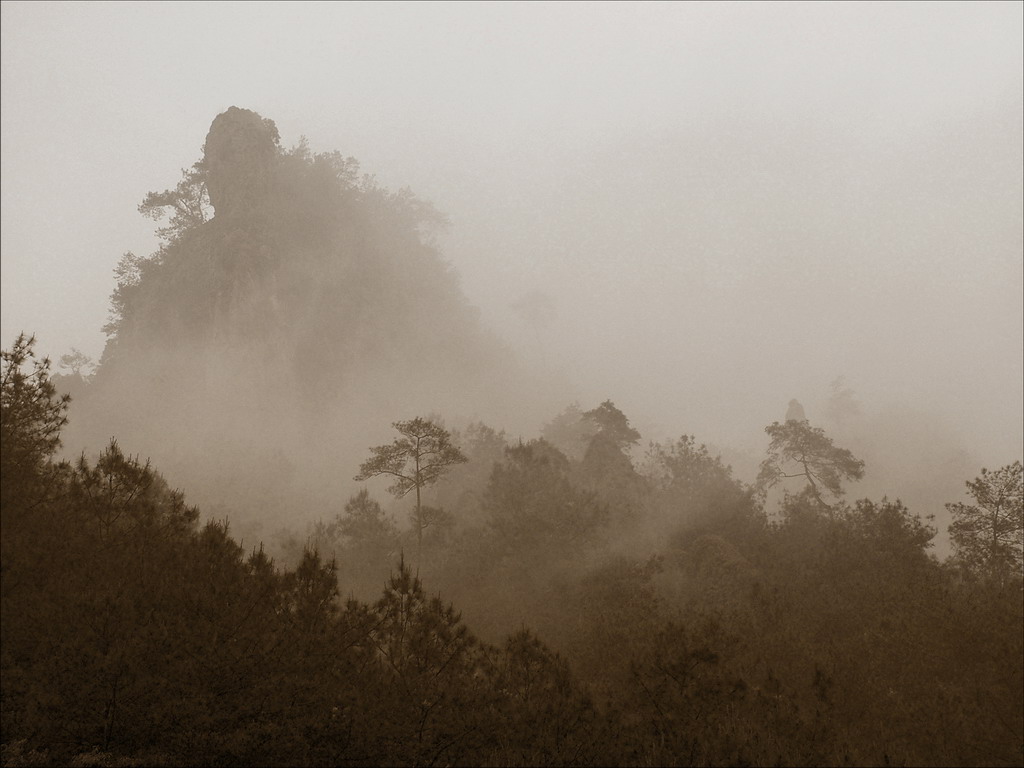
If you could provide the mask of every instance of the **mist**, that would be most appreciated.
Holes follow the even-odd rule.
[[[0,339],[3,343],[4,497],[4,764],[66,764],[82,758],[144,764],[938,764],[1017,763],[1022,753],[1021,458],[1024,446],[1024,7],[1020,3],[2,3]]]
[[[450,219],[436,240],[486,329],[533,373],[537,397],[448,418],[477,418],[531,437],[563,406],[613,400],[651,441],[693,433],[736,458],[736,470],[751,478],[765,444],[762,430],[796,396],[819,424],[832,380],[841,376],[860,398],[866,414],[902,436],[898,414],[917,413],[940,426],[945,452],[988,466],[1020,453],[1022,426],[1022,244],[1020,8],[1012,5],[716,6],[381,7],[307,8],[299,19],[275,4],[248,7],[239,35],[221,35],[239,23],[226,5],[197,9],[12,4],[4,6],[3,339],[30,328],[53,358],[74,347],[100,359],[113,267],[121,253],[154,251],[153,225],[133,211],[147,191],[173,186],[179,169],[197,160],[210,119],[234,103],[276,121],[286,148],[306,137],[313,151],[340,150],[391,189],[407,187]],[[899,459],[921,486],[934,471],[912,442]],[[143,44],[131,23],[144,19],[163,31]],[[176,59],[175,74],[146,76],[159,57]],[[172,51],[176,36],[192,40],[189,57]],[[394,419],[416,409],[395,401]],[[61,227],[42,223],[60,209]]]

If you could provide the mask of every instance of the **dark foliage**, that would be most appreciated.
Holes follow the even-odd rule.
[[[573,462],[543,440],[511,448],[493,470],[483,499],[493,524],[436,544],[447,556],[438,583],[469,575],[478,587],[461,591],[481,618],[480,593],[492,598],[497,612],[523,610],[566,654],[558,653],[523,626],[494,645],[475,636],[454,606],[430,595],[400,557],[376,602],[342,601],[336,562],[308,548],[292,569],[280,568],[258,547],[246,553],[222,522],[198,523],[198,513],[149,466],[111,443],[95,462],[52,463],[66,404],[49,382],[45,362],[30,365],[30,343],[20,339],[19,351],[4,355],[5,505],[22,513],[3,517],[2,728],[4,765],[949,765],[1011,765],[1021,763],[1024,613],[1017,584],[967,577],[955,562],[943,567],[926,553],[935,531],[898,501],[838,503],[824,516],[813,492],[787,497],[777,522],[769,524],[727,468],[688,438],[651,449],[647,479],[652,506],[698,510],[678,517],[663,553],[640,560],[614,553],[599,531],[615,531],[592,495],[572,485]],[[362,557],[353,574],[391,559],[397,528],[365,490],[320,532],[343,558]],[[495,443],[479,426],[482,444]]]
[[[422,417],[393,424],[401,437],[372,450],[357,477],[390,476],[395,497],[417,492],[412,525],[403,525],[364,488],[290,547],[286,564],[236,540],[226,520],[205,519],[152,466],[111,440],[96,459],[56,460],[69,403],[24,334],[1,356],[0,717],[3,765],[331,765],[1024,765],[1024,607],[1021,600],[1021,466],[1018,461],[967,483],[974,504],[951,504],[956,557],[942,564],[928,552],[936,530],[898,500],[843,502],[842,482],[862,476],[864,463],[800,417],[767,427],[771,443],[756,487],[747,486],[691,435],[651,448],[639,469],[631,453],[641,436],[609,399],[586,413],[574,404],[549,423],[542,438],[510,445],[504,434],[478,422],[458,434]],[[143,260],[128,253],[119,265],[108,346],[94,381],[82,378],[83,359],[66,360],[83,393],[118,413],[116,427],[146,422],[201,463],[212,435],[264,451],[239,460],[248,495],[230,499],[233,510],[260,504],[283,516],[301,509],[305,496],[269,496],[260,481],[272,474],[320,480],[339,469],[333,453],[319,464],[276,439],[295,421],[321,432],[328,409],[289,410],[289,398],[322,405],[373,361],[368,389],[400,379],[415,391],[440,370],[473,371],[481,360],[477,327],[426,232],[443,218],[409,194],[382,191],[348,157],[281,149],[273,122],[234,107],[213,121],[203,155],[174,189],[148,195],[140,210],[155,219],[170,214],[160,252]],[[764,491],[792,476],[803,486],[768,513]],[[324,349],[324,332],[340,329],[341,344]],[[246,375],[216,379],[234,361]],[[404,551],[416,543],[416,568],[406,565]],[[838,413],[855,409],[844,390]],[[259,395],[234,397],[243,383]]]

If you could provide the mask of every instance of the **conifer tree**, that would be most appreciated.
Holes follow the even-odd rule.
[[[945,505],[954,518],[949,530],[956,557],[968,569],[986,577],[1001,580],[1011,575],[1020,580],[1022,573],[1022,551],[1024,547],[1024,474],[1020,460],[993,471],[984,468],[975,480],[966,482],[969,494],[974,498],[975,504],[953,503]]]
[[[803,478],[806,483],[805,491],[820,506],[831,511],[831,506],[826,501],[823,492],[839,498],[843,493],[842,484],[843,480],[858,480],[864,476],[864,462],[856,458],[849,450],[835,446],[831,438],[820,428],[811,426],[809,422],[792,419],[782,424],[775,422],[764,429],[771,439],[766,458],[761,463],[756,485],[759,491],[764,492],[786,478]]]
[[[390,444],[370,448],[372,456],[361,464],[359,473],[354,479],[358,481],[364,481],[376,476],[390,476],[395,480],[388,490],[397,498],[401,498],[416,490],[416,502],[414,522],[417,534],[417,564],[421,559],[423,529],[431,524],[422,504],[422,489],[438,481],[452,466],[468,461],[461,450],[452,442],[450,434],[442,427],[427,419],[418,417],[412,420],[395,422],[392,426],[402,435]]]

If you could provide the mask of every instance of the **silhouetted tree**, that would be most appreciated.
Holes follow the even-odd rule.
[[[372,608],[374,624],[364,643],[377,674],[373,718],[368,724],[384,764],[430,765],[466,762],[464,755],[478,727],[476,722],[481,702],[478,698],[479,684],[484,678],[478,641],[461,620],[460,614],[450,605],[445,605],[439,597],[427,597],[419,579],[410,572],[403,560],[386,585],[382,596]]]
[[[88,375],[88,370],[94,366],[93,360],[76,348],[72,347],[71,352],[60,355],[59,362],[59,368],[70,371],[71,375],[84,377]]]
[[[635,469],[630,454],[630,448],[640,440],[640,433],[631,427],[626,416],[609,400],[592,410],[585,413],[584,418],[596,425],[597,431],[589,443],[576,473],[580,485],[596,493],[601,500],[608,505],[616,520],[628,524],[636,520],[644,503],[645,489],[643,481]]]
[[[50,362],[48,358],[38,359],[34,351],[35,337],[21,333],[16,339],[11,349],[0,352],[2,367],[0,386],[0,501],[5,519],[29,502],[30,487],[37,484],[46,463],[60,446],[60,431],[67,422],[67,412],[70,399],[68,395],[59,395],[50,375]]]
[[[1020,579],[1022,575],[1022,551],[1024,547],[1024,473],[1021,462],[1017,461],[993,471],[982,468],[980,476],[965,484],[975,504],[950,503],[945,506],[954,517],[949,529],[956,559],[964,566],[975,573],[998,580],[1008,578]]]
[[[0,434],[4,468],[9,470],[36,468],[60,447],[60,430],[67,422],[66,413],[70,398],[57,396],[56,390],[50,380],[50,358],[38,359],[33,350],[36,338],[22,333],[17,337],[11,350],[0,352],[2,363],[2,382],[0,386]]]
[[[820,506],[831,508],[822,495],[822,490],[837,497],[842,495],[842,480],[859,480],[864,474],[864,462],[855,458],[849,450],[837,447],[821,428],[812,427],[807,421],[788,420],[783,424],[775,422],[764,429],[771,439],[766,458],[762,461],[757,480],[757,488],[763,492],[786,478],[805,478],[807,490]]]
[[[354,479],[362,482],[372,477],[385,476],[393,478],[395,482],[387,489],[397,498],[402,498],[415,489],[416,499],[414,522],[417,533],[417,563],[421,554],[423,529],[432,522],[424,517],[421,499],[423,488],[437,482],[452,466],[468,461],[460,449],[452,443],[450,435],[445,429],[429,420],[418,417],[412,420],[395,422],[393,426],[402,436],[389,444],[371,448],[372,457],[361,464],[359,473]]]
[[[170,214],[168,225],[157,229],[157,235],[169,245],[181,239],[186,232],[206,222],[213,213],[207,188],[205,167],[202,162],[197,162],[190,169],[182,170],[182,179],[173,190],[165,190],[161,192],[150,191],[138,207],[140,213],[156,222]]]
[[[628,419],[610,400],[606,400],[596,408],[584,413],[583,416],[596,424],[598,429],[598,435],[603,435],[621,450],[625,450],[639,441],[641,436],[639,432],[630,426]]]

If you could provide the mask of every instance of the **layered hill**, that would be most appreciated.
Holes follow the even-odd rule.
[[[148,195],[139,211],[164,222],[161,249],[146,258],[127,253],[118,266],[107,345],[92,385],[77,397],[65,441],[69,453],[98,449],[114,434],[127,451],[149,457],[207,509],[231,498],[234,515],[240,499],[262,518],[282,506],[314,512],[340,504],[367,446],[388,437],[390,421],[434,413],[452,420],[509,418],[528,398],[529,383],[505,346],[482,327],[455,274],[440,253],[434,236],[447,224],[443,215],[408,191],[390,192],[360,172],[357,162],[338,153],[312,153],[303,141],[293,149],[283,149],[274,122],[248,110],[232,107],[213,120],[200,158],[174,189]]]

